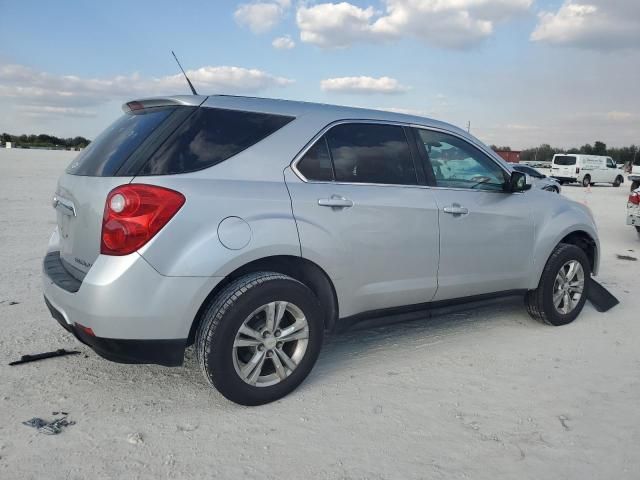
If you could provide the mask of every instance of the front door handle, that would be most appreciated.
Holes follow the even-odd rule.
[[[453,204],[453,205],[446,207],[442,208],[445,213],[451,214],[455,216],[465,215],[469,213],[469,210],[465,207],[460,206],[462,205],[457,204]]]
[[[343,197],[335,195],[333,195],[329,198],[325,199],[318,199],[318,205],[323,206],[335,208],[348,208],[354,205],[353,201]]]

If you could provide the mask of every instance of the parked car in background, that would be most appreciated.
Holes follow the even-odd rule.
[[[627,225],[634,226],[640,236],[640,187],[631,192],[628,199],[627,208]]]
[[[594,217],[585,205],[529,187],[527,176],[513,169],[484,144],[461,129],[436,120],[381,111],[250,97],[192,95],[131,101],[123,106],[124,115],[91,143],[60,176],[53,201],[58,220],[44,259],[43,289],[46,304],[59,324],[108,360],[181,366],[187,346],[194,345],[199,365],[207,380],[227,398],[249,406],[275,401],[295,389],[312,370],[327,331],[362,320],[399,314],[403,318],[421,318],[432,308],[509,295],[524,296],[530,316],[551,325],[567,325],[581,313],[601,256]]]
[[[532,178],[534,187],[547,191],[556,193],[560,193],[561,189],[560,183],[555,179],[547,176],[530,166],[522,164],[512,164],[513,170],[529,175]]]
[[[611,157],[579,154],[555,154],[552,160],[551,176],[556,179],[562,184],[567,183],[580,183],[585,187],[599,183],[609,183],[618,188],[624,181],[623,171],[619,168]]]

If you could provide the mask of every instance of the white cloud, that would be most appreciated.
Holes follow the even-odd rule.
[[[19,111],[30,117],[37,117],[60,116],[70,117],[87,118],[96,117],[97,113],[94,111],[81,108],[39,105],[23,105],[18,107]]]
[[[358,76],[356,77],[342,77],[325,79],[321,81],[321,86],[322,90],[330,92],[376,94],[376,93],[389,94],[402,93],[409,89],[401,84],[396,79],[388,77],[383,77],[377,78],[365,76]]]
[[[385,0],[385,11],[381,12],[371,6],[363,8],[347,2],[335,3],[325,3],[309,6],[302,5],[298,8],[296,19],[302,41],[326,48],[346,47],[358,41],[382,41],[399,38],[408,35],[418,38],[433,46],[448,48],[468,48],[487,38],[493,33],[495,23],[529,10],[533,0]]]
[[[269,2],[257,2],[239,5],[234,13],[234,18],[239,24],[247,27],[254,33],[258,34],[267,32],[274,28],[282,19],[286,11],[290,6],[290,0],[277,0]]]
[[[113,100],[124,101],[139,97],[167,94],[187,93],[186,81],[181,73],[162,77],[143,77],[137,74],[104,78],[85,78],[73,75],[58,75],[37,71],[22,65],[2,65],[0,69],[0,97],[11,98],[20,105],[20,111],[30,115],[91,116],[93,112],[85,107],[100,105]],[[293,80],[268,73],[261,70],[232,66],[206,66],[192,70],[187,70],[187,74],[198,91],[202,93],[254,93],[272,87],[283,87],[291,84]]]
[[[295,43],[288,34],[284,36],[275,38],[272,42],[272,46],[277,49],[282,50],[287,50],[295,48]]]
[[[531,36],[531,40],[552,44],[605,50],[619,48],[640,48],[640,2],[636,0],[587,0],[583,3],[570,0],[565,0],[557,12],[542,11],[539,15],[539,22]]]

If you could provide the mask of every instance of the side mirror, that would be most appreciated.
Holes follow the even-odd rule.
[[[509,189],[509,192],[513,193],[518,192],[523,192],[531,189],[531,182],[527,175],[521,172],[513,171],[511,174],[508,185]]]

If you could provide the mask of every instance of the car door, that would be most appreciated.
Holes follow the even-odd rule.
[[[460,136],[440,131],[419,128],[415,129],[439,210],[440,242],[440,259],[438,275],[438,289],[434,300],[444,300],[527,288],[529,266],[531,262],[534,233],[534,227],[529,196],[532,192],[508,193],[504,189],[510,175],[498,162]]]
[[[616,162],[610,157],[607,157],[603,172],[606,177],[601,181],[609,183],[613,183],[618,175],[620,174],[620,171],[618,170]]]
[[[429,302],[436,292],[438,260],[438,211],[433,192],[420,184],[419,175],[425,176],[414,145],[409,146],[404,127],[379,123],[349,122],[333,126],[300,155],[291,168],[284,172],[292,200],[292,207],[299,231],[302,256],[317,263],[327,271],[335,285],[342,317],[379,309]]]

